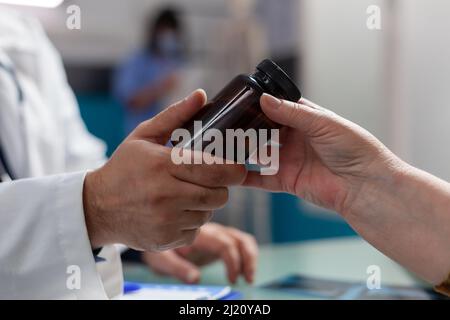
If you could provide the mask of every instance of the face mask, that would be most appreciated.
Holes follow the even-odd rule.
[[[165,32],[158,35],[157,42],[157,46],[160,53],[164,56],[172,57],[178,55],[181,51],[181,46],[179,42],[175,33],[173,32]]]

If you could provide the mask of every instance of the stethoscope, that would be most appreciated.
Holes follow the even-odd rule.
[[[13,180],[16,178],[8,163],[3,148],[0,142],[0,183]],[[16,87],[17,91],[17,101],[19,106],[23,105],[24,99],[24,94],[22,89],[18,81],[16,73],[13,67],[5,64],[0,61],[0,71],[7,72],[12,79]]]

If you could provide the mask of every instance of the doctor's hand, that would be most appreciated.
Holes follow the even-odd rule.
[[[171,157],[171,149],[165,146],[173,130],[180,127],[205,104],[206,98],[204,91],[198,89],[187,98],[173,105],[155,117],[139,125],[118,148],[110,159],[102,168],[87,174],[84,186],[83,197],[86,222],[91,245],[95,248],[114,243],[122,243],[136,250],[159,251],[191,244],[194,240],[200,227],[211,219],[212,211],[224,206],[228,198],[228,186],[240,184],[245,178],[247,169],[242,165],[173,164]]]
[[[226,268],[228,280],[232,283],[235,283],[239,275],[242,275],[248,283],[252,283],[257,264],[258,248],[255,239],[250,235],[239,230],[214,223],[208,223],[201,228],[198,236],[191,246],[181,248],[160,253],[148,252],[142,252],[142,259],[151,269],[160,274],[175,277],[184,282],[189,283],[197,283],[200,279],[200,267],[220,259],[224,262]]]
[[[367,189],[372,187],[379,180],[385,178],[385,184],[389,179],[389,175],[394,173],[393,168],[402,167],[403,163],[380,142],[367,131],[355,124],[305,99],[297,103],[281,100],[268,95],[263,95],[260,102],[264,113],[272,120],[284,126],[280,133],[280,164],[278,174],[271,176],[266,176],[250,171],[243,185],[261,188],[272,191],[290,193],[321,206],[334,210],[344,215],[349,212],[356,202],[359,194],[370,194]]]

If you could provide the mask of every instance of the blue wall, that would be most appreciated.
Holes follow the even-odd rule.
[[[287,194],[272,194],[272,235],[273,241],[278,243],[300,241],[305,240],[345,236],[355,236],[356,234],[340,217],[320,214],[315,214],[307,212],[308,208],[305,208],[303,201],[294,196]]]
[[[112,97],[106,94],[85,94],[83,95],[77,95],[77,98],[80,108],[81,115],[86,124],[89,131],[107,143],[108,147],[108,156],[110,156],[124,138],[123,115],[123,109],[119,103]]]

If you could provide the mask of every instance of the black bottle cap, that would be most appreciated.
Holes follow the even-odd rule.
[[[288,100],[296,102],[301,98],[301,92],[292,80],[276,63],[269,59],[266,59],[258,65],[256,69],[264,73],[281,88],[284,92]]]

